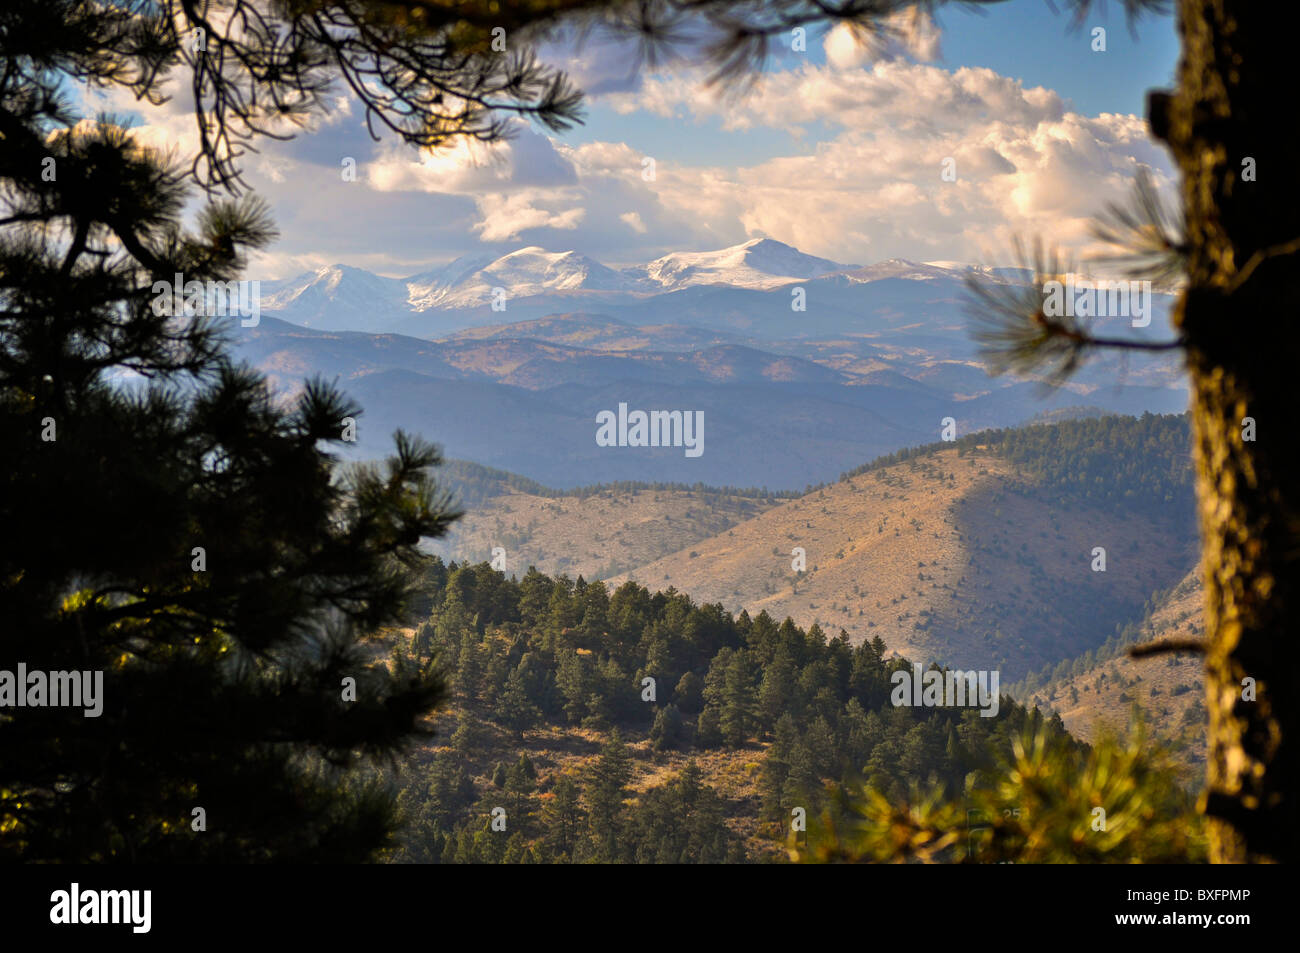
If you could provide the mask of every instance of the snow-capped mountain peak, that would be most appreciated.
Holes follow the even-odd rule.
[[[403,305],[405,296],[401,281],[381,276],[360,268],[339,264],[321,267],[293,278],[264,283],[261,308],[270,311],[292,310],[302,313],[316,313],[323,309],[336,307],[355,308],[364,312]]]
[[[550,252],[538,246],[527,246],[496,258],[462,258],[441,269],[412,277],[407,281],[412,309],[418,311],[434,308],[476,307],[487,303],[492,298],[494,288],[504,288],[511,299],[556,292],[607,291],[640,291],[638,283],[590,258],[573,251]]]
[[[491,321],[520,320],[576,311],[613,315],[635,311],[634,323],[650,320],[676,324],[683,308],[704,308],[707,314],[727,315],[726,320],[754,321],[755,293],[781,292],[796,283],[817,282],[821,302],[838,302],[837,309],[858,307],[853,296],[880,279],[899,279],[938,287],[978,271],[998,280],[1020,280],[1007,269],[991,269],[951,262],[918,262],[895,258],[864,267],[812,256],[774,239],[760,238],[713,251],[669,253],[650,262],[614,269],[577,251],[550,251],[537,245],[518,248],[503,255],[475,254],[401,278],[387,278],[355,267],[333,265],[263,285],[263,310],[283,319],[318,329],[382,331],[433,335]],[[507,310],[509,319],[496,315]]]
[[[691,253],[671,253],[642,266],[625,270],[624,274],[645,280],[659,290],[675,290],[694,285],[724,285],[732,287],[767,289],[853,267],[802,253],[790,245],[770,239],[762,238],[714,251]]]

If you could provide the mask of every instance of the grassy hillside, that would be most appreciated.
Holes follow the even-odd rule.
[[[1178,584],[1197,557],[1185,418],[1148,416],[1141,418],[1097,417],[971,435],[881,458],[807,494],[669,484],[616,484],[563,492],[492,468],[453,462],[444,476],[468,512],[451,535],[430,548],[446,560],[485,562],[501,546],[508,574],[522,574],[530,565],[548,573],[676,589],[706,601],[847,632],[855,643],[879,634],[891,647],[918,658],[973,668],[999,668],[1009,681],[1096,649],[1120,627],[1139,620],[1152,593]],[[1106,550],[1106,572],[1092,571],[1096,546]],[[796,547],[803,550],[803,570],[796,570]]]
[[[1153,609],[1140,624],[1127,626],[1098,651],[1063,662],[1007,689],[1009,693],[1026,703],[1059,713],[1070,732],[1083,740],[1094,742],[1102,730],[1121,730],[1129,724],[1135,704],[1139,708],[1153,738],[1165,744],[1186,768],[1186,782],[1197,786],[1203,779],[1205,758],[1203,661],[1198,654],[1184,652],[1132,658],[1126,652],[1134,644],[1171,639],[1194,639],[1204,637],[1202,584],[1199,569],[1191,571],[1173,590],[1156,599]]]
[[[507,574],[523,574],[531,565],[546,573],[594,578],[609,577],[725,531],[799,494],[752,488],[721,488],[675,484],[619,483],[559,491],[515,474],[461,461],[450,461],[440,472],[440,478],[465,513],[445,538],[429,543],[428,550],[448,561],[491,561],[495,547],[504,548]]]
[[[1185,460],[1185,420],[1175,417],[1116,418],[1110,417],[980,434],[887,457],[796,500],[781,504],[753,519],[611,580],[615,585],[629,577],[656,587],[671,586],[705,600],[847,630],[854,642],[879,634],[890,646],[913,657],[969,668],[997,668],[1012,679],[1100,646],[1117,628],[1140,617],[1151,592],[1177,585],[1196,559],[1190,472]],[[1106,571],[1093,571],[1095,547],[1106,549]],[[798,572],[796,547],[803,550],[806,565]]]

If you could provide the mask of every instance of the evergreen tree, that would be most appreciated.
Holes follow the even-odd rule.
[[[531,762],[525,754],[521,754],[520,759],[507,770],[504,790],[508,796],[507,809],[513,831],[517,834],[530,832],[533,822],[533,794],[536,788],[535,778],[536,773]]]
[[[725,671],[721,709],[719,713],[719,726],[724,742],[731,747],[740,747],[748,739],[756,724],[757,709],[754,671],[745,652],[738,652],[733,654]]]
[[[449,631],[448,636],[459,632],[460,648],[457,654],[456,687],[463,700],[472,704],[478,697],[481,690],[484,673],[483,647],[479,637],[472,631],[467,622],[462,626],[458,625]],[[439,621],[440,628],[444,622]],[[442,641],[448,641],[445,636]]]
[[[549,604],[551,588],[550,580],[531,565],[520,583],[519,611],[524,625],[531,627],[540,627],[546,616]]]
[[[794,661],[789,652],[783,648],[778,650],[772,663],[764,669],[758,697],[758,710],[761,724],[769,730],[790,707],[794,698],[797,678]]]
[[[495,713],[497,721],[514,732],[518,739],[522,739],[524,731],[534,726],[540,717],[540,712],[530,699],[521,672],[517,668],[508,675],[505,687],[498,700]]]
[[[585,793],[587,800],[590,827],[596,859],[606,863],[623,859],[620,847],[620,835],[623,824],[624,802],[627,785],[631,778],[631,757],[619,732],[616,728],[611,734],[590,774]]]
[[[554,784],[554,796],[546,805],[543,816],[547,842],[558,858],[574,859],[580,832],[584,819],[578,786],[569,775],[562,775]]]
[[[0,852],[13,860],[79,862],[361,860],[386,843],[396,822],[393,800],[378,788],[348,782],[425,732],[421,721],[443,695],[442,681],[428,669],[397,674],[373,659],[359,641],[380,626],[404,623],[421,566],[418,540],[442,535],[454,516],[428,474],[440,457],[431,447],[398,433],[395,456],[384,466],[341,467],[334,455],[361,410],[330,386],[314,380],[288,405],[276,400],[262,377],[224,356],[233,320],[181,313],[156,284],[234,282],[248,256],[275,236],[263,203],[253,198],[213,200],[197,212],[193,231],[181,224],[189,188],[175,166],[111,122],[76,122],[60,86],[72,75],[115,83],[175,50],[173,27],[146,11],[90,4],[22,2],[4,9],[0,114],[0,436],[7,448],[0,499],[0,670],[102,672],[102,714],[90,719],[74,708],[8,708],[0,724]],[[191,828],[196,807],[215,821],[201,834]]]
[[[760,776],[760,788],[762,800],[761,815],[765,820],[779,821],[786,816],[786,785],[790,775],[790,758],[798,738],[798,731],[793,718],[787,713],[777,720],[774,732],[774,738],[765,755]]]
[[[589,683],[583,658],[571,649],[561,650],[559,657],[559,665],[556,679],[557,685],[564,699],[563,709],[570,724],[574,724],[580,721],[587,713],[587,700],[589,696]]]
[[[675,688],[673,697],[678,708],[686,714],[698,714],[702,708],[704,682],[694,671],[689,671],[682,675]]]
[[[685,739],[685,725],[680,713],[674,704],[669,704],[657,712],[649,735],[656,751],[670,750],[679,747]]]
[[[478,747],[482,734],[482,729],[473,714],[468,711],[462,711],[458,718],[457,727],[452,736],[451,740],[452,746],[458,755],[465,756]]]
[[[782,790],[781,800],[783,805],[791,807],[804,807],[809,816],[816,814],[822,803],[824,790],[822,779],[815,764],[813,756],[803,744],[796,743],[791,752],[788,775]]]
[[[703,710],[698,719],[695,741],[697,747],[704,749],[719,747],[723,742],[719,710],[716,706],[708,705]]]
[[[925,780],[938,764],[938,759],[935,758],[926,724],[922,723],[914,726],[907,734],[903,740],[900,765],[910,779]]]

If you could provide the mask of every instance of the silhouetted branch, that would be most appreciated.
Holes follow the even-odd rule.
[[[1047,252],[1037,240],[1030,255],[1018,239],[1015,245],[1016,260],[1026,276],[1013,279],[986,274],[968,276],[966,310],[972,321],[972,333],[991,374],[998,375],[1010,371],[1027,375],[1046,367],[1048,383],[1059,384],[1075,372],[1090,351],[1102,349],[1155,352],[1181,349],[1185,343],[1181,336],[1170,340],[1151,341],[1135,338],[1119,338],[1094,335],[1069,308],[1053,314],[1046,313],[1046,288],[1050,282],[1064,282],[1075,268],[1062,260],[1058,251]]]
[[[1168,639],[1161,641],[1132,646],[1128,650],[1128,655],[1133,658],[1139,658],[1166,653],[1177,652],[1204,653],[1206,649],[1206,644],[1203,640],[1195,639]]]

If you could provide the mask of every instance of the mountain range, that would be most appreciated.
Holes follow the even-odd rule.
[[[261,324],[234,332],[237,355],[267,373],[278,390],[290,394],[314,373],[336,381],[364,407],[356,454],[373,457],[391,448],[391,432],[398,426],[440,443],[448,455],[523,474],[556,487],[632,479],[793,489],[835,478],[864,459],[936,439],[948,417],[959,432],[1019,424],[1043,412],[1084,405],[1119,413],[1182,412],[1187,395],[1178,363],[1166,356],[1100,357],[1084,367],[1066,387],[1049,393],[1038,380],[987,376],[967,330],[968,276],[996,282],[1025,282],[1025,272],[945,262],[886,261],[862,268],[819,258],[764,238],[717,251],[672,253],[642,265],[609,267],[577,253],[524,248],[502,256],[469,257],[399,280],[340,265],[263,286]],[[596,414],[630,409],[703,412],[704,454],[687,458],[679,447],[597,446]],[[1154,318],[1146,331],[1131,331],[1126,319],[1100,320],[1102,330],[1158,337],[1168,325],[1169,296],[1154,295]],[[504,310],[493,310],[494,288]]]
[[[472,255],[400,279],[339,264],[262,284],[262,310],[288,321],[321,330],[353,330],[435,337],[486,324],[515,323],[557,313],[580,312],[608,314],[636,324],[687,324],[778,339],[811,336],[818,331],[864,329],[844,322],[869,318],[886,327],[922,316],[916,306],[957,300],[970,274],[996,281],[1024,281],[1031,276],[1021,269],[989,268],[950,262],[919,263],[895,258],[865,267],[822,259],[772,239],[759,239],[719,250],[671,253],[647,263],[614,268],[574,251],[551,252],[531,245],[500,256]],[[796,285],[804,287],[804,310],[792,310],[792,293]]]
[[[637,300],[691,288],[712,286],[765,291],[809,279],[856,268],[805,254],[783,243],[763,239],[712,252],[669,254],[646,264],[614,269],[573,251],[553,252],[531,245],[500,256],[464,256],[446,265],[403,278],[388,278],[344,265],[329,266],[285,280],[265,282],[263,309],[305,326],[332,329],[444,332],[479,323],[483,316],[501,314],[492,308],[494,289],[504,289],[506,309],[531,316],[548,309],[552,300],[615,302],[621,297]]]

